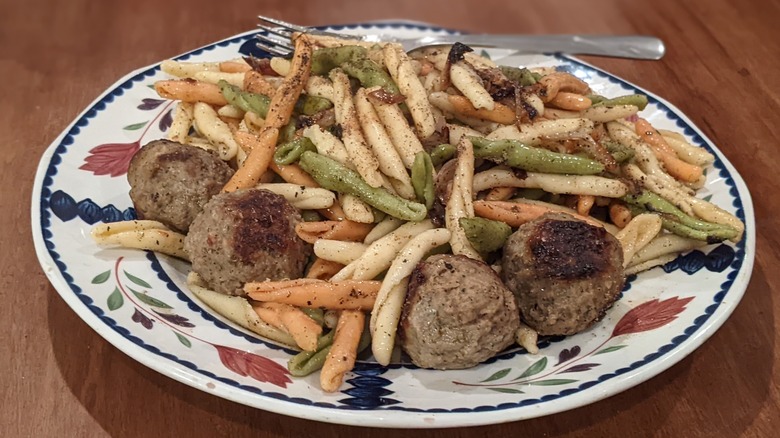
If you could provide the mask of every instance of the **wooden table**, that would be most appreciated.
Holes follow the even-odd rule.
[[[149,1],[119,2],[30,0],[4,3],[0,17],[0,129],[2,144],[0,256],[2,260],[0,323],[0,422],[3,436],[183,436],[346,436],[350,435],[463,437],[468,436],[777,436],[780,425],[780,300],[773,296],[780,285],[780,222],[775,215],[780,209],[777,176],[780,171],[780,116],[780,4],[774,2],[689,1],[663,0],[640,2],[615,0],[532,2],[521,0],[471,0],[458,7],[448,0],[328,1]],[[392,18],[421,20],[452,28],[481,32],[655,34],[667,42],[667,56],[660,62],[589,58],[591,62],[667,98],[685,112],[720,147],[745,178],[754,196],[758,233],[756,262],[750,286],[730,320],[701,348],[663,374],[612,398],[572,411],[528,421],[483,427],[432,431],[373,430],[317,423],[260,411],[208,395],[174,381],[136,363],[93,332],[62,301],[39,268],[31,242],[29,217],[32,180],[39,156],[76,115],[105,88],[128,71],[254,27],[257,12],[311,25]]]

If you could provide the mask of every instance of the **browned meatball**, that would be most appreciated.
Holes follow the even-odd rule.
[[[176,230],[186,233],[190,225],[208,200],[219,192],[234,172],[229,166],[215,155],[199,148],[165,140],[155,140],[142,147],[133,157],[128,168],[128,180],[131,186],[130,195],[138,218],[159,221]]]
[[[207,204],[192,224],[184,242],[184,248],[191,260],[193,270],[201,276],[215,291],[230,295],[244,295],[243,286],[246,282],[298,278],[302,276],[312,248],[297,236],[294,228],[301,220],[300,214],[285,198],[266,190],[246,189],[216,195]]]
[[[522,225],[505,243],[502,261],[502,275],[508,288],[515,293],[523,321],[543,335],[569,335],[585,330],[603,317],[606,311],[618,297],[623,287],[625,279],[621,244],[603,228],[587,223],[565,213],[545,214],[540,218]]]
[[[420,263],[412,273],[400,321],[398,335],[402,346],[415,365],[425,368],[446,369],[460,369],[472,367],[496,355],[514,342],[514,335],[519,326],[519,315],[513,294],[506,288],[493,270],[484,263],[464,256],[435,255]]]

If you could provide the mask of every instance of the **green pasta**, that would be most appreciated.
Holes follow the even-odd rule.
[[[435,187],[433,177],[434,170],[431,158],[426,152],[422,151],[417,153],[411,170],[411,181],[418,201],[424,203],[427,209],[431,209],[433,205],[435,196]]]
[[[306,151],[301,155],[299,165],[308,173],[323,187],[332,191],[356,196],[369,205],[396,218],[409,221],[421,221],[427,217],[427,209],[425,205],[399,197],[382,188],[376,188],[369,185],[362,179],[358,173],[349,169],[337,161],[310,151]]]
[[[316,152],[316,147],[308,137],[300,137],[285,143],[278,146],[274,154],[274,161],[279,165],[287,165],[292,164],[299,160],[300,157],[304,152],[309,151]]]
[[[592,175],[602,173],[605,167],[595,160],[568,154],[557,153],[541,148],[529,147],[516,140],[497,140],[493,141],[480,137],[470,137],[474,150],[475,157],[486,159],[513,167],[531,171],[556,174]]]
[[[503,246],[507,238],[512,234],[512,230],[510,226],[503,222],[477,217],[472,218],[460,218],[459,222],[473,248],[481,254],[486,254],[497,250]]]

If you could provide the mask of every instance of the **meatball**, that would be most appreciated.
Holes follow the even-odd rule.
[[[216,195],[207,204],[192,224],[184,242],[184,248],[192,263],[192,269],[202,277],[215,291],[230,295],[244,295],[243,286],[246,282],[298,278],[302,276],[311,251],[311,246],[299,238],[295,232],[295,226],[303,220],[297,210],[283,197],[266,190],[246,189]]]
[[[420,263],[412,273],[399,325],[398,335],[402,346],[415,365],[425,368],[446,369],[460,369],[472,367],[492,357],[512,344],[520,322],[514,295],[505,287],[495,272],[484,263],[464,256],[435,255]]]
[[[149,143],[140,149],[131,160],[128,171],[128,180],[131,187],[130,196],[138,217],[144,219],[160,221],[173,229],[186,233],[190,225],[208,200],[219,192],[235,171],[215,155],[199,148],[165,140],[157,140]]]
[[[585,330],[603,317],[606,311],[618,297],[623,287],[625,279],[621,246],[617,239],[600,227],[589,224],[565,213],[552,213],[522,225],[505,243],[502,259],[502,274],[505,284],[515,294],[522,318],[528,325],[543,335],[570,335]]]

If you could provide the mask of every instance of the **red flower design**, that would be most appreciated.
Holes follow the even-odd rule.
[[[85,163],[79,167],[80,169],[93,172],[96,176],[107,175],[114,177],[126,174],[130,161],[135,153],[140,149],[140,141],[130,143],[116,143],[104,144],[94,147],[89,151],[90,155],[85,158]]]
[[[267,358],[244,351],[224,346],[215,345],[222,363],[229,369],[242,376],[249,376],[261,382],[267,382],[286,389],[287,384],[292,382],[288,376],[289,372],[286,368]]]
[[[661,301],[657,299],[646,302],[634,308],[625,314],[617,324],[612,333],[612,337],[628,334],[646,331],[658,328],[671,322],[685,309],[685,305],[693,299],[693,297],[683,298],[674,297]]]

